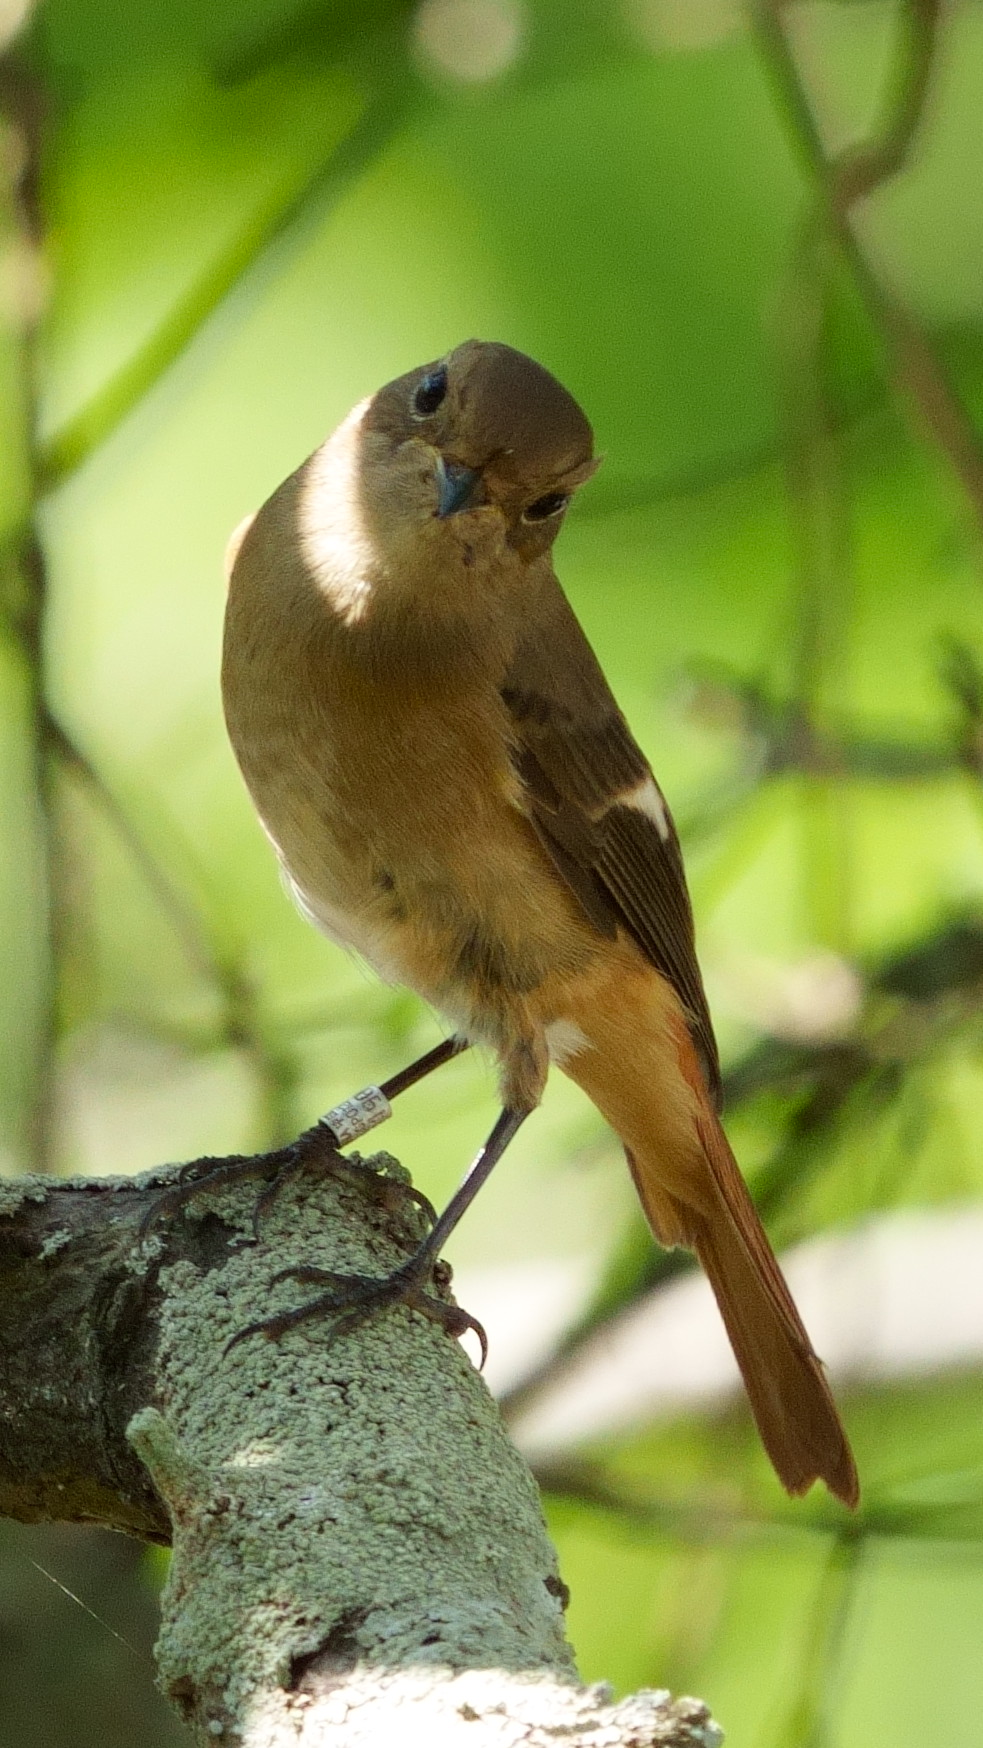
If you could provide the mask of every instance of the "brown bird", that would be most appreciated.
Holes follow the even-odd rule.
[[[301,909],[318,926],[449,1017],[459,1035],[403,1078],[414,1078],[472,1040],[492,1046],[499,1061],[503,1112],[463,1186],[409,1264],[381,1283],[331,1276],[309,1268],[284,1273],[331,1289],[305,1307],[254,1326],[274,1334],[303,1317],[333,1313],[342,1328],[389,1303],[406,1302],[458,1329],[469,1322],[423,1292],[443,1240],[543,1092],[551,1060],[583,1088],[620,1137],[648,1220],[660,1244],[694,1248],[712,1284],[766,1449],[786,1489],[799,1495],[819,1477],[850,1507],[858,1502],[857,1472],[832,1396],[718,1120],[719,1060],[694,945],[693,921],[677,835],[666,803],[554,574],[550,551],[573,492],[596,471],[591,427],[571,395],[539,364],[504,345],[470,341],[367,398],[234,537],[222,672],[229,734],[251,795]]]

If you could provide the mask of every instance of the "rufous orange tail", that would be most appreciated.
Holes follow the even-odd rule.
[[[668,1202],[675,1238],[695,1250],[711,1284],[739,1366],[763,1444],[784,1487],[793,1495],[803,1494],[819,1478],[845,1504],[853,1509],[859,1501],[859,1482],[852,1453],[820,1360],[814,1351],[721,1126],[708,1105],[696,1125],[706,1156],[708,1182],[698,1208],[667,1191],[664,1163],[640,1150],[626,1151],[642,1203],[657,1234],[665,1231]]]
[[[819,1478],[850,1508],[859,1502],[859,1484],[852,1453],[821,1364],[811,1344],[713,1106],[679,1002],[667,982],[648,971],[633,976],[627,966],[609,988],[599,979],[572,1014],[588,1045],[563,1063],[621,1137],[643,1207],[656,1238],[666,1246],[685,1245],[695,1250],[710,1281],[743,1377],[761,1439],[785,1488],[797,1496]]]

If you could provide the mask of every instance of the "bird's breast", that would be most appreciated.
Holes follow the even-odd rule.
[[[326,933],[364,955],[387,980],[409,984],[472,1032],[481,1032],[477,1016],[503,1012],[557,971],[581,965],[593,945],[579,912],[547,860],[524,813],[522,790],[509,756],[509,724],[496,685],[464,682],[425,689],[372,682],[336,661],[322,659],[314,675],[268,673],[247,688],[226,683],[226,712],[232,742],[264,827],[275,846],[292,893],[305,915]]]

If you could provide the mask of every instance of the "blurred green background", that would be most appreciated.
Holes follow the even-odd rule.
[[[348,1091],[393,1071],[440,1034],[416,1000],[381,986],[303,923],[285,899],[224,738],[217,686],[226,536],[366,392],[471,335],[505,340],[543,360],[586,406],[606,461],[562,533],[557,567],[680,822],[728,1081],[729,1128],[843,1401],[865,1492],[855,1521],[818,1494],[791,1505],[770,1475],[686,1260],[653,1252],[613,1138],[560,1077],[453,1243],[461,1296],[491,1328],[491,1378],[538,1473],[571,1595],[570,1627],[584,1678],[695,1691],[709,1702],[734,1748],[959,1748],[980,1742],[983,1705],[983,619],[983,201],[983,5],[912,0],[742,6],[735,0],[70,0],[0,0],[0,1160],[5,1171],[128,1172],[173,1159],[251,1149],[294,1133]],[[185,1740],[151,1689],[151,1670],[34,1570],[35,1558],[145,1653],[159,1557],[108,1536],[5,1525],[0,1540],[0,1729],[23,1748]],[[495,1113],[491,1065],[467,1056],[406,1097],[384,1138],[435,1201],[445,1199]]]

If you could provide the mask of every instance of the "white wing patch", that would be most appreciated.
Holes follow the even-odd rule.
[[[668,840],[670,834],[669,817],[665,801],[654,779],[649,775],[632,789],[621,794],[614,798],[612,805],[630,807],[643,813],[654,822],[661,838],[664,842]]]
[[[561,1068],[574,1056],[587,1049],[592,1048],[591,1042],[579,1026],[569,1020],[560,1019],[545,1027],[545,1037],[550,1061]]]

